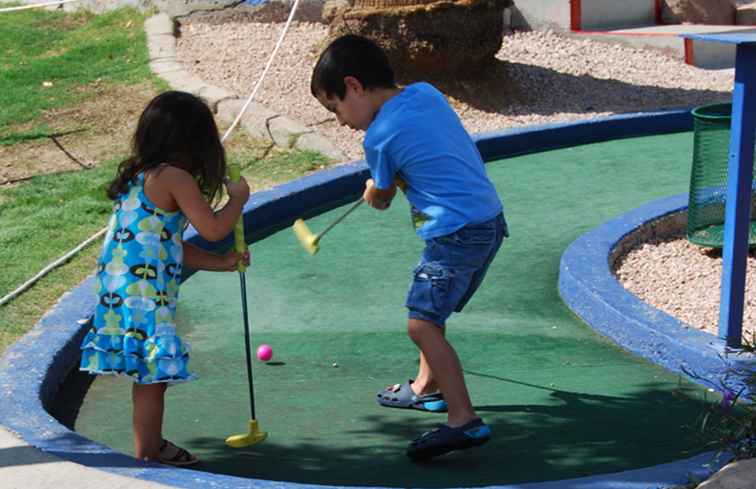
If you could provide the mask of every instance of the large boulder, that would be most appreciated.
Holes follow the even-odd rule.
[[[735,13],[736,9],[734,0],[663,0],[662,5],[662,21],[666,24],[679,24],[683,23],[698,24],[731,25],[735,24]]]
[[[327,3],[323,11],[324,20],[329,23],[332,38],[347,33],[363,35],[377,42],[385,51],[400,80],[421,76],[432,78],[441,76],[468,77],[475,76],[492,63],[502,43],[504,27],[504,9],[512,5],[512,0],[333,0]]]
[[[740,5],[737,7],[736,18],[736,24],[741,25],[756,25],[756,2]]]

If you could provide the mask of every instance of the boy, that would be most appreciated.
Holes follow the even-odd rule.
[[[447,424],[421,435],[410,444],[406,454],[413,460],[425,460],[452,451],[482,445],[490,439],[490,429],[474,412],[464,380],[461,365],[455,351],[445,338],[445,322],[454,310],[459,313],[479,286],[507,231],[500,201],[493,185],[486,175],[483,161],[474,143],[441,93],[427,83],[418,83],[399,89],[385,53],[374,42],[359,36],[347,35],[334,40],[321,55],[313,72],[311,91],[324,107],[335,114],[340,124],[365,131],[364,150],[372,178],[367,179],[363,199],[378,211],[388,208],[400,184],[412,208],[412,216],[418,236],[427,242],[407,295],[408,333],[420,350],[420,365],[416,379],[378,392],[378,402],[383,406],[438,411],[449,408]]]

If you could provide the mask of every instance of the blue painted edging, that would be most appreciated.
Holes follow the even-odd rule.
[[[492,132],[479,135],[474,138],[485,160],[490,161],[519,155],[624,138],[656,135],[693,130],[693,119],[689,109],[676,110],[659,112],[626,114],[571,123],[551,124]]]
[[[642,301],[622,287],[611,270],[610,256],[621,240],[643,225],[687,209],[688,195],[684,194],[654,201],[616,218],[595,229],[584,234],[571,244],[560,259],[559,292],[566,304],[585,322],[626,349],[672,371],[684,374],[691,372],[701,377],[709,387],[718,387],[723,379],[726,369],[725,358],[731,366],[745,371],[756,370],[756,356],[745,353],[739,355],[728,350],[723,339],[691,327]],[[748,395],[749,387],[742,378],[730,378],[724,384],[734,393],[744,389],[744,398]]]
[[[118,474],[184,488],[304,488],[327,487],[273,481],[253,480],[144,463],[87,439],[63,427],[44,410],[53,402],[60,384],[70,370],[78,366],[79,344],[83,332],[78,320],[91,315],[93,280],[91,276],[70,292],[26,335],[8,349],[0,360],[0,424],[21,436],[29,444],[61,458]],[[479,135],[475,139],[486,161],[514,155],[613,139],[691,130],[692,120],[687,110],[646,114],[631,114],[569,124],[558,124]],[[368,170],[363,162],[353,162],[252,196],[245,207],[245,224],[248,242],[254,242],[290,225],[295,218],[313,216],[357,198],[361,193]],[[704,453],[686,460],[625,472],[576,479],[498,487],[504,489],[662,489],[689,482],[691,478],[704,479],[725,462],[712,460],[713,453]],[[207,243],[191,228],[185,238],[209,249],[221,250],[230,247],[231,238],[218,243]]]

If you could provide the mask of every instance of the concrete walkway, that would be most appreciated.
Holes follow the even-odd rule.
[[[101,489],[105,487],[109,489],[156,489],[170,487],[137,479],[117,475],[63,460],[30,446],[0,425],[0,489]]]
[[[729,33],[747,33],[754,32],[754,26],[732,26],[684,24],[682,25],[663,25],[607,30],[579,31],[569,33],[571,37],[588,38],[604,41],[617,42],[643,48],[649,48],[661,50],[689,64],[700,68],[712,70],[731,69],[735,67],[735,45],[702,41],[695,41],[681,37],[686,34]]]
[[[700,485],[698,489],[752,489],[756,488],[756,458],[732,463],[726,466],[704,483]]]

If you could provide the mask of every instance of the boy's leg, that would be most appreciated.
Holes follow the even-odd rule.
[[[165,383],[143,385],[134,383],[132,389],[133,411],[133,424],[135,451],[135,457],[141,460],[147,459],[153,461],[159,461],[160,448],[163,442],[162,431],[162,425],[164,409],[164,394],[167,387]]]
[[[462,426],[476,417],[465,383],[460,362],[455,351],[445,338],[443,328],[429,321],[418,319],[408,319],[408,332],[410,337],[421,350],[421,358],[425,358],[429,369],[443,394],[448,406],[448,424],[452,427]]]
[[[415,318],[411,318],[408,323],[408,331],[411,338],[421,349],[444,394],[448,407],[448,423],[423,434],[411,442],[406,452],[408,457],[414,461],[422,461],[454,451],[482,445],[491,439],[491,430],[476,414],[470,400],[464,380],[461,365],[454,349],[446,340],[443,334],[443,328],[430,321]]]
[[[440,390],[429,364],[424,354],[421,349],[419,356],[419,367],[418,372],[411,386],[414,393],[418,395],[423,395],[436,393]],[[440,328],[443,334],[445,329]]]

